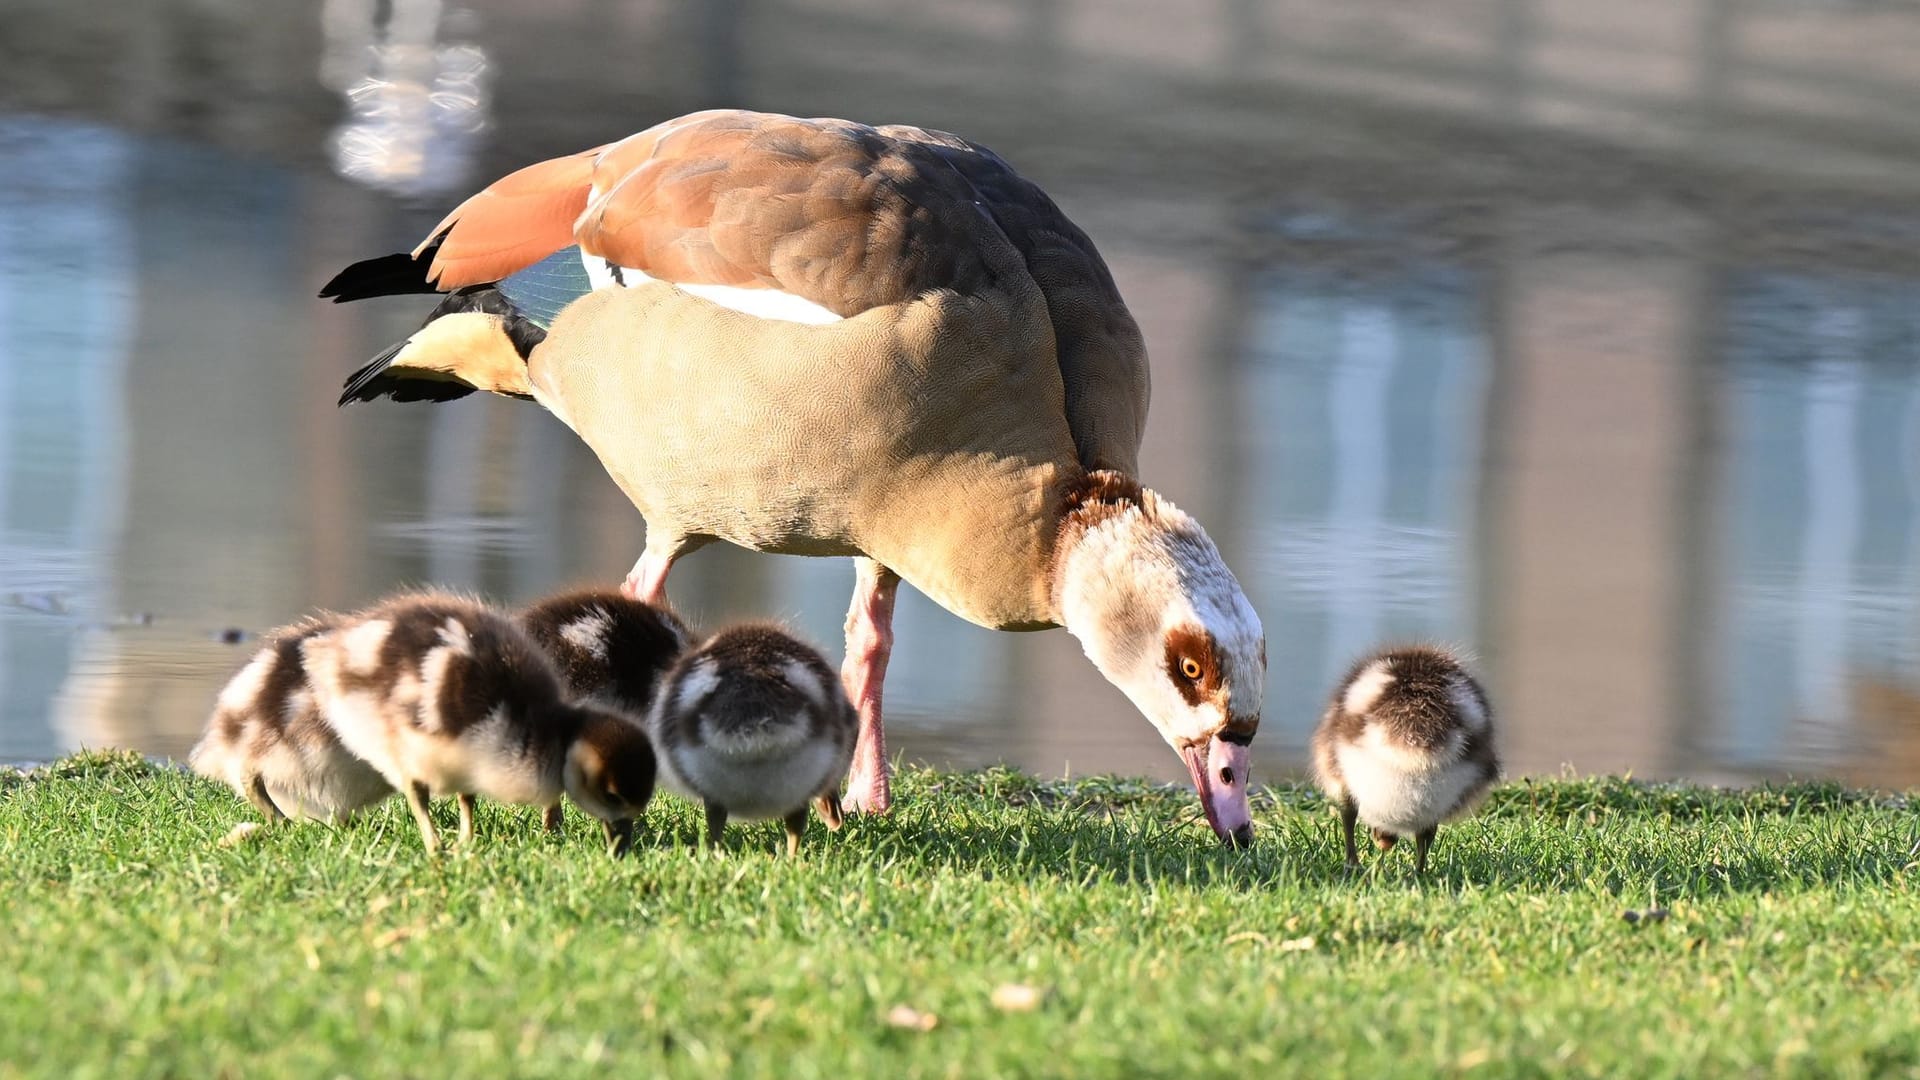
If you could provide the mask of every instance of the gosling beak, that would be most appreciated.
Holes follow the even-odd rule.
[[[622,819],[615,821],[603,821],[603,826],[610,853],[615,859],[624,856],[631,848],[634,826],[632,819]]]
[[[1245,744],[1227,741],[1217,736],[1204,744],[1194,743],[1180,748],[1179,753],[1188,768],[1209,825],[1220,839],[1231,847],[1242,848],[1252,845],[1253,832],[1247,789],[1250,752]]]

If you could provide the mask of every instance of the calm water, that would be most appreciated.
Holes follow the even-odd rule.
[[[331,307],[311,296],[340,265],[408,245],[462,193],[508,169],[717,103],[943,126],[989,143],[1043,183],[1099,242],[1147,334],[1156,377],[1144,478],[1205,521],[1267,621],[1272,683],[1258,749],[1268,776],[1297,770],[1323,694],[1354,653],[1386,638],[1439,638],[1473,650],[1494,694],[1513,771],[1615,771],[1721,779],[1787,773],[1920,785],[1920,11],[1875,4],[1638,0],[1597,8],[1532,0],[1344,3],[796,0],[699,6],[583,0],[542,5],[345,2],[270,17],[246,3],[0,3],[0,514],[0,760],[40,759],[82,744],[182,755],[245,648],[219,639],[428,581],[518,602],[567,583],[619,580],[642,546],[642,523],[581,445],[536,407],[497,400],[333,408],[340,378],[425,314],[410,301]],[[1172,756],[1062,632],[1016,636],[975,629],[903,589],[888,701],[894,746],[921,761],[1177,775]],[[674,599],[698,620],[781,615],[837,653],[851,567],[708,548],[675,570]]]

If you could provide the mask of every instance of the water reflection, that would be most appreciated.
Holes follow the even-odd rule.
[[[1894,699],[1920,668],[1920,283],[1776,272],[1735,274],[1730,290],[1724,509],[1726,634],[1722,641],[1728,709],[1716,732],[1719,747],[1736,760],[1762,764],[1786,755],[1886,776],[1875,758],[1920,738],[1920,717],[1908,690],[1904,735],[1864,728],[1861,693]]]
[[[904,6],[825,0],[728,5],[472,3],[483,23],[419,0],[247,17],[159,0],[151,6],[36,18],[143,60],[109,70],[139,91],[107,96],[108,74],[26,47],[0,75],[0,99],[69,117],[0,119],[0,759],[40,758],[84,742],[181,754],[241,652],[216,637],[427,581],[514,601],[580,580],[616,581],[641,549],[641,523],[577,440],[537,409],[498,401],[333,409],[340,376],[418,323],[419,304],[316,304],[312,290],[346,261],[404,244],[438,217],[452,193],[401,206],[361,182],[416,196],[614,137],[659,117],[720,102],[931,123],[978,135],[1038,177],[1098,239],[1155,352],[1146,477],[1207,523],[1268,622],[1272,681],[1260,767],[1293,771],[1325,690],[1354,653],[1382,638],[1441,638],[1476,652],[1507,722],[1505,758],[1523,772],[1575,767],[1718,778],[1807,770],[1898,786],[1920,782],[1920,311],[1919,73],[1900,62],[1920,40],[1920,15],[1726,0],[1628,0],[1603,17],[1543,3],[1243,3],[1121,20],[1091,1]],[[897,748],[918,759],[1173,774],[1171,755],[1064,634],[993,635],[903,592],[888,696]],[[674,596],[698,620],[772,614],[835,644],[852,581],[847,564],[706,550],[676,569]],[[369,172],[328,156],[338,125],[372,137]],[[848,71],[887,82],[882,106]],[[336,93],[374,86],[351,108]]]
[[[1249,468],[1241,498],[1253,509],[1249,550],[1260,569],[1252,599],[1267,616],[1275,734],[1303,747],[1329,687],[1356,657],[1384,640],[1470,642],[1475,624],[1475,511],[1489,371],[1471,276],[1448,267],[1413,267],[1357,287],[1328,272],[1282,270],[1261,274],[1255,284],[1237,421],[1252,460],[1265,463],[1313,462],[1314,468]]]
[[[398,195],[418,197],[455,191],[468,181],[475,152],[486,128],[491,76],[485,52],[466,39],[475,16],[463,8],[446,9],[436,0],[328,0],[321,15],[328,36],[320,67],[321,79],[344,95],[348,114],[330,138],[335,168],[343,176]]]

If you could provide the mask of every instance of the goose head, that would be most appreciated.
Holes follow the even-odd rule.
[[[1263,628],[1240,586],[1199,524],[1172,504],[1114,474],[1095,474],[1098,485],[1091,494],[1069,499],[1056,566],[1056,588],[1062,623],[1080,642],[1097,669],[1127,695],[1181,757],[1200,796],[1208,823],[1222,840],[1239,847],[1251,843],[1252,829],[1248,797],[1249,747],[1262,713],[1266,661]]]

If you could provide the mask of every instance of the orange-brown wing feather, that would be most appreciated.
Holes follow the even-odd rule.
[[[803,297],[845,317],[940,287],[973,292],[1018,266],[992,219],[981,210],[967,181],[921,144],[888,138],[871,127],[838,120],[806,120],[769,114],[726,112],[686,118],[614,146],[595,166],[592,182],[599,193],[580,220],[575,236],[585,251],[674,283],[773,288]]]
[[[1134,475],[1150,399],[1149,367],[1142,337],[1094,243],[1037,186],[1023,177],[993,151],[948,133],[903,126],[878,128],[886,137],[925,144],[968,181],[1001,230],[1018,251],[1046,300],[1056,343],[1056,355],[1065,388],[1068,419],[1082,463],[1090,469],[1115,469]]]
[[[594,163],[605,146],[584,152],[531,165],[506,176],[463,202],[443,219],[412,253],[416,257],[440,239],[428,276],[443,291],[499,280],[573,243],[573,228],[588,200]]]
[[[1012,273],[1029,278],[1045,296],[1067,395],[1068,419],[1085,465],[1134,471],[1148,404],[1147,365],[1139,333],[1094,245],[1042,192],[989,150],[942,132],[726,110],[692,114],[595,150],[530,166],[495,183],[449,214],[427,241],[445,232],[432,270],[442,289],[499,279],[577,241],[585,252],[670,282],[781,289],[847,317],[937,288],[973,293]]]

